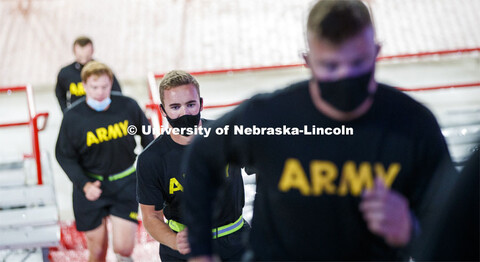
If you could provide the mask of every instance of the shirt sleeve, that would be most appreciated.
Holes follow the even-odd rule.
[[[62,111],[63,113],[67,107],[66,94],[67,91],[65,86],[63,84],[64,82],[62,77],[61,76],[61,72],[60,72],[57,78],[57,82],[55,88],[55,93],[58,101]]]
[[[137,162],[136,172],[137,180],[137,191],[137,200],[140,204],[149,205],[154,205],[157,207],[163,204],[164,200],[161,182],[158,177],[163,171],[163,162],[159,159],[152,155],[151,151],[145,151],[139,155]]]
[[[416,141],[417,149],[416,154],[416,172],[413,173],[414,177],[411,177],[406,196],[408,199],[412,215],[415,219],[412,228],[412,234],[409,243],[403,248],[399,250],[403,256],[410,256],[410,252],[415,244],[418,240],[431,217],[438,217],[440,203],[446,202],[446,197],[451,190],[451,186],[458,177],[457,172],[453,165],[446,143],[439,126],[435,118],[431,112],[425,109],[427,113],[417,125],[419,127],[417,133],[419,134]]]
[[[445,139],[435,118],[431,112],[427,110],[427,116],[424,117],[419,125],[418,133],[420,134],[417,140],[417,166],[415,176],[411,180],[414,184],[411,185],[411,190],[409,195],[407,195],[411,207],[415,214],[421,216],[432,211],[432,207],[439,201],[433,199],[434,196],[441,196],[435,191],[440,190],[447,190],[447,188],[439,186],[449,184],[445,181],[450,180],[453,182],[458,176],[457,172],[453,165]]]
[[[232,135],[233,125],[241,124],[245,125],[244,116],[249,107],[249,102],[242,104],[236,109],[209,125],[212,129],[210,136],[205,138],[200,136],[196,137],[192,145],[188,147],[186,153],[182,167],[186,174],[185,189],[185,199],[183,209],[184,218],[189,230],[189,239],[191,250],[191,256],[208,255],[212,254],[212,242],[211,232],[212,224],[213,202],[215,195],[223,181],[223,173],[225,165],[229,163],[239,166],[249,165],[250,149],[247,136],[236,136]],[[223,128],[228,125],[230,130],[229,135],[216,135],[214,131],[218,128]]]
[[[55,152],[57,160],[60,165],[74,185],[83,193],[83,188],[87,182],[94,181],[91,179],[84,174],[84,171],[79,162],[80,157],[72,141],[73,141],[69,136],[66,122],[64,117],[62,122],[56,145],[56,149]]]

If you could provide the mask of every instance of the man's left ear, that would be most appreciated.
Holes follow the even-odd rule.
[[[204,110],[203,109],[203,99],[204,98],[200,97],[200,111]]]
[[[303,51],[301,55],[304,61],[306,69],[307,68],[311,68],[309,63],[309,59],[307,51],[304,52]]]
[[[160,111],[162,115],[162,116],[166,117],[167,115],[164,107],[163,104],[160,104],[159,107],[160,107]]]

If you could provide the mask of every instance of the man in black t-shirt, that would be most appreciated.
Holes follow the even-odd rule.
[[[77,100],[85,96],[85,92],[81,77],[81,72],[84,65],[91,61],[94,50],[92,41],[89,37],[81,36],[74,41],[73,50],[75,57],[75,61],[71,64],[62,68],[58,75],[55,90],[56,96],[62,111],[63,112]],[[114,74],[113,77],[113,82],[112,91],[122,92],[120,86]]]
[[[182,155],[194,137],[186,131],[182,134],[175,131],[181,131],[181,128],[196,128],[202,132],[208,121],[200,118],[200,113],[203,109],[202,100],[200,96],[199,85],[195,78],[186,72],[175,70],[165,75],[160,84],[159,88],[162,114],[168,119],[169,128],[143,151],[138,158],[137,167],[137,199],[140,204],[144,226],[153,238],[160,242],[160,257],[162,261],[186,261],[190,252],[190,248],[187,240],[188,230],[185,226],[185,218],[182,213],[182,203],[184,192],[190,190],[190,187],[185,187],[185,178],[191,174],[182,172],[181,165]],[[223,261],[236,261],[240,260],[245,248],[243,237],[249,230],[249,226],[242,216],[242,212],[244,204],[244,187],[240,168],[226,163],[221,168],[221,180],[225,182],[225,186],[216,191],[204,192],[212,200],[216,199],[214,220],[209,230],[209,238],[214,240],[214,249]],[[163,221],[165,216],[167,222]],[[195,219],[194,215],[191,219]]]
[[[212,129],[229,127],[229,134],[196,138],[186,153],[187,172],[186,187],[192,188],[185,193],[186,217],[195,216],[195,220],[188,221],[192,261],[209,261],[213,252],[208,234],[211,221],[211,200],[203,193],[213,191],[219,186],[216,182],[222,174],[216,171],[226,163],[252,167],[257,170],[257,193],[255,198],[250,245],[255,260],[317,261],[322,260],[396,260],[407,254],[402,252],[418,232],[418,214],[423,208],[422,199],[428,184],[443,162],[454,173],[446,144],[435,118],[427,108],[395,89],[375,82],[375,61],[380,49],[374,38],[374,29],[368,9],[363,2],[351,0],[322,0],[315,4],[309,14],[306,33],[309,50],[305,59],[312,73],[312,80],[300,82],[273,93],[255,96],[212,124]]]
[[[134,247],[137,224],[138,203],[135,198],[135,168],[134,164],[136,157],[134,150],[137,145],[131,129],[142,130],[142,126],[148,126],[148,121],[143,112],[133,99],[111,93],[113,74],[107,66],[98,62],[92,61],[85,66],[82,72],[82,79],[85,87],[86,97],[79,100],[70,108],[66,110],[60,129],[56,146],[56,158],[63,169],[73,183],[73,206],[77,230],[85,232],[89,254],[89,261],[105,261],[108,243],[108,235],[106,223],[106,217],[110,217],[113,233],[113,249],[119,261],[131,261],[130,256]],[[141,135],[141,143],[144,148],[153,140],[153,135]]]

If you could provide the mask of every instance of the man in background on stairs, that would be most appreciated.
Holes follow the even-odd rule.
[[[94,49],[92,40],[85,36],[80,36],[74,41],[73,50],[75,57],[75,61],[71,64],[62,68],[58,75],[55,90],[56,96],[62,111],[64,113],[66,109],[70,107],[77,100],[85,95],[85,91],[81,79],[81,72],[84,65],[93,60]],[[113,74],[113,82],[112,91],[122,92],[120,86],[115,76]]]

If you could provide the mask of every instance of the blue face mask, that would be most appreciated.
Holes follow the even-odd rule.
[[[111,102],[111,98],[109,97],[103,100],[104,101],[99,101],[92,99],[91,98],[86,101],[89,106],[93,109],[99,112],[102,111],[103,111],[109,106]]]

